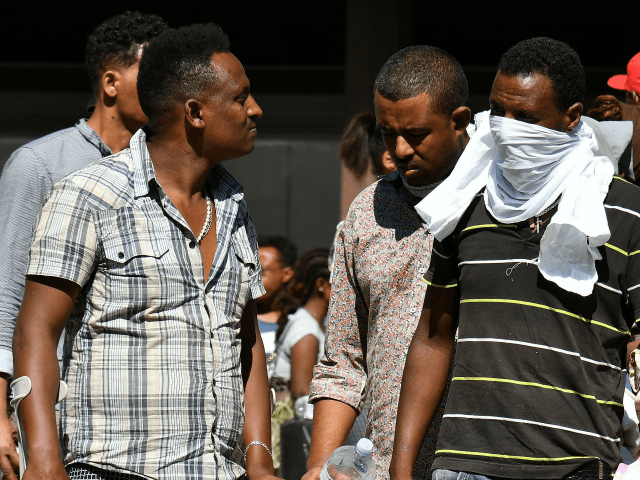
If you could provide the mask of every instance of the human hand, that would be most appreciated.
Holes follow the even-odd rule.
[[[17,444],[17,431],[11,422],[9,418],[6,414],[0,414],[0,468],[6,480],[17,480],[19,473],[19,458],[16,450]]]
[[[310,468],[308,470],[302,478],[301,480],[318,480],[319,478],[320,473],[323,467],[321,466],[318,466]]]

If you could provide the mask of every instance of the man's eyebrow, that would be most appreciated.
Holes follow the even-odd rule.
[[[238,91],[237,89],[235,97],[240,97],[246,94],[249,94],[250,92],[250,86],[251,85],[247,84],[243,86],[242,89],[238,88]]]

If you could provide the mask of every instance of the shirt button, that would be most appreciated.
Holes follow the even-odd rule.
[[[124,254],[123,252],[119,252],[118,255],[119,258],[122,259],[124,258]]]
[[[415,313],[416,312],[416,308],[415,307],[411,307],[410,310],[411,313]]]
[[[192,240],[191,242],[190,240],[189,247],[192,249],[194,249],[196,245],[195,241]]]
[[[418,270],[420,274],[422,274],[426,273],[426,268],[422,267],[421,266]]]

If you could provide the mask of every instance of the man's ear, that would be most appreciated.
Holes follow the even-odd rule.
[[[569,133],[580,123],[583,107],[582,103],[578,102],[573,105],[565,112],[564,116],[564,120],[567,125],[565,129],[565,133]]]
[[[635,91],[631,91],[630,94],[630,95],[632,102],[633,105],[640,105],[640,95],[639,93]]]
[[[471,114],[471,110],[467,106],[462,106],[454,110],[451,116],[451,123],[453,127],[457,132],[462,133],[466,132],[466,129],[470,122]]]
[[[199,100],[193,99],[189,99],[184,103],[183,108],[185,116],[185,120],[194,128],[202,129],[206,126],[203,118],[202,111],[203,104]]]
[[[381,158],[383,168],[384,170],[384,174],[389,173],[390,173],[396,170],[396,166],[388,151],[386,150],[385,150],[382,155],[382,160]]]
[[[294,269],[290,266],[286,266],[282,268],[282,282],[285,284],[289,282],[292,278],[294,274]]]
[[[100,86],[106,96],[111,100],[115,100],[117,96],[117,84],[119,80],[119,73],[114,70],[107,70],[102,73],[99,82],[100,82]]]

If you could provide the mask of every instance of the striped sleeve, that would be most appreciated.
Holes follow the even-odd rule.
[[[629,252],[626,275],[628,288],[629,302],[633,311],[635,323],[640,327],[640,240]]]
[[[457,264],[457,255],[451,235],[441,242],[434,239],[430,265],[428,270],[423,279],[429,286],[439,288],[452,288],[457,287],[458,283],[459,271]]]

